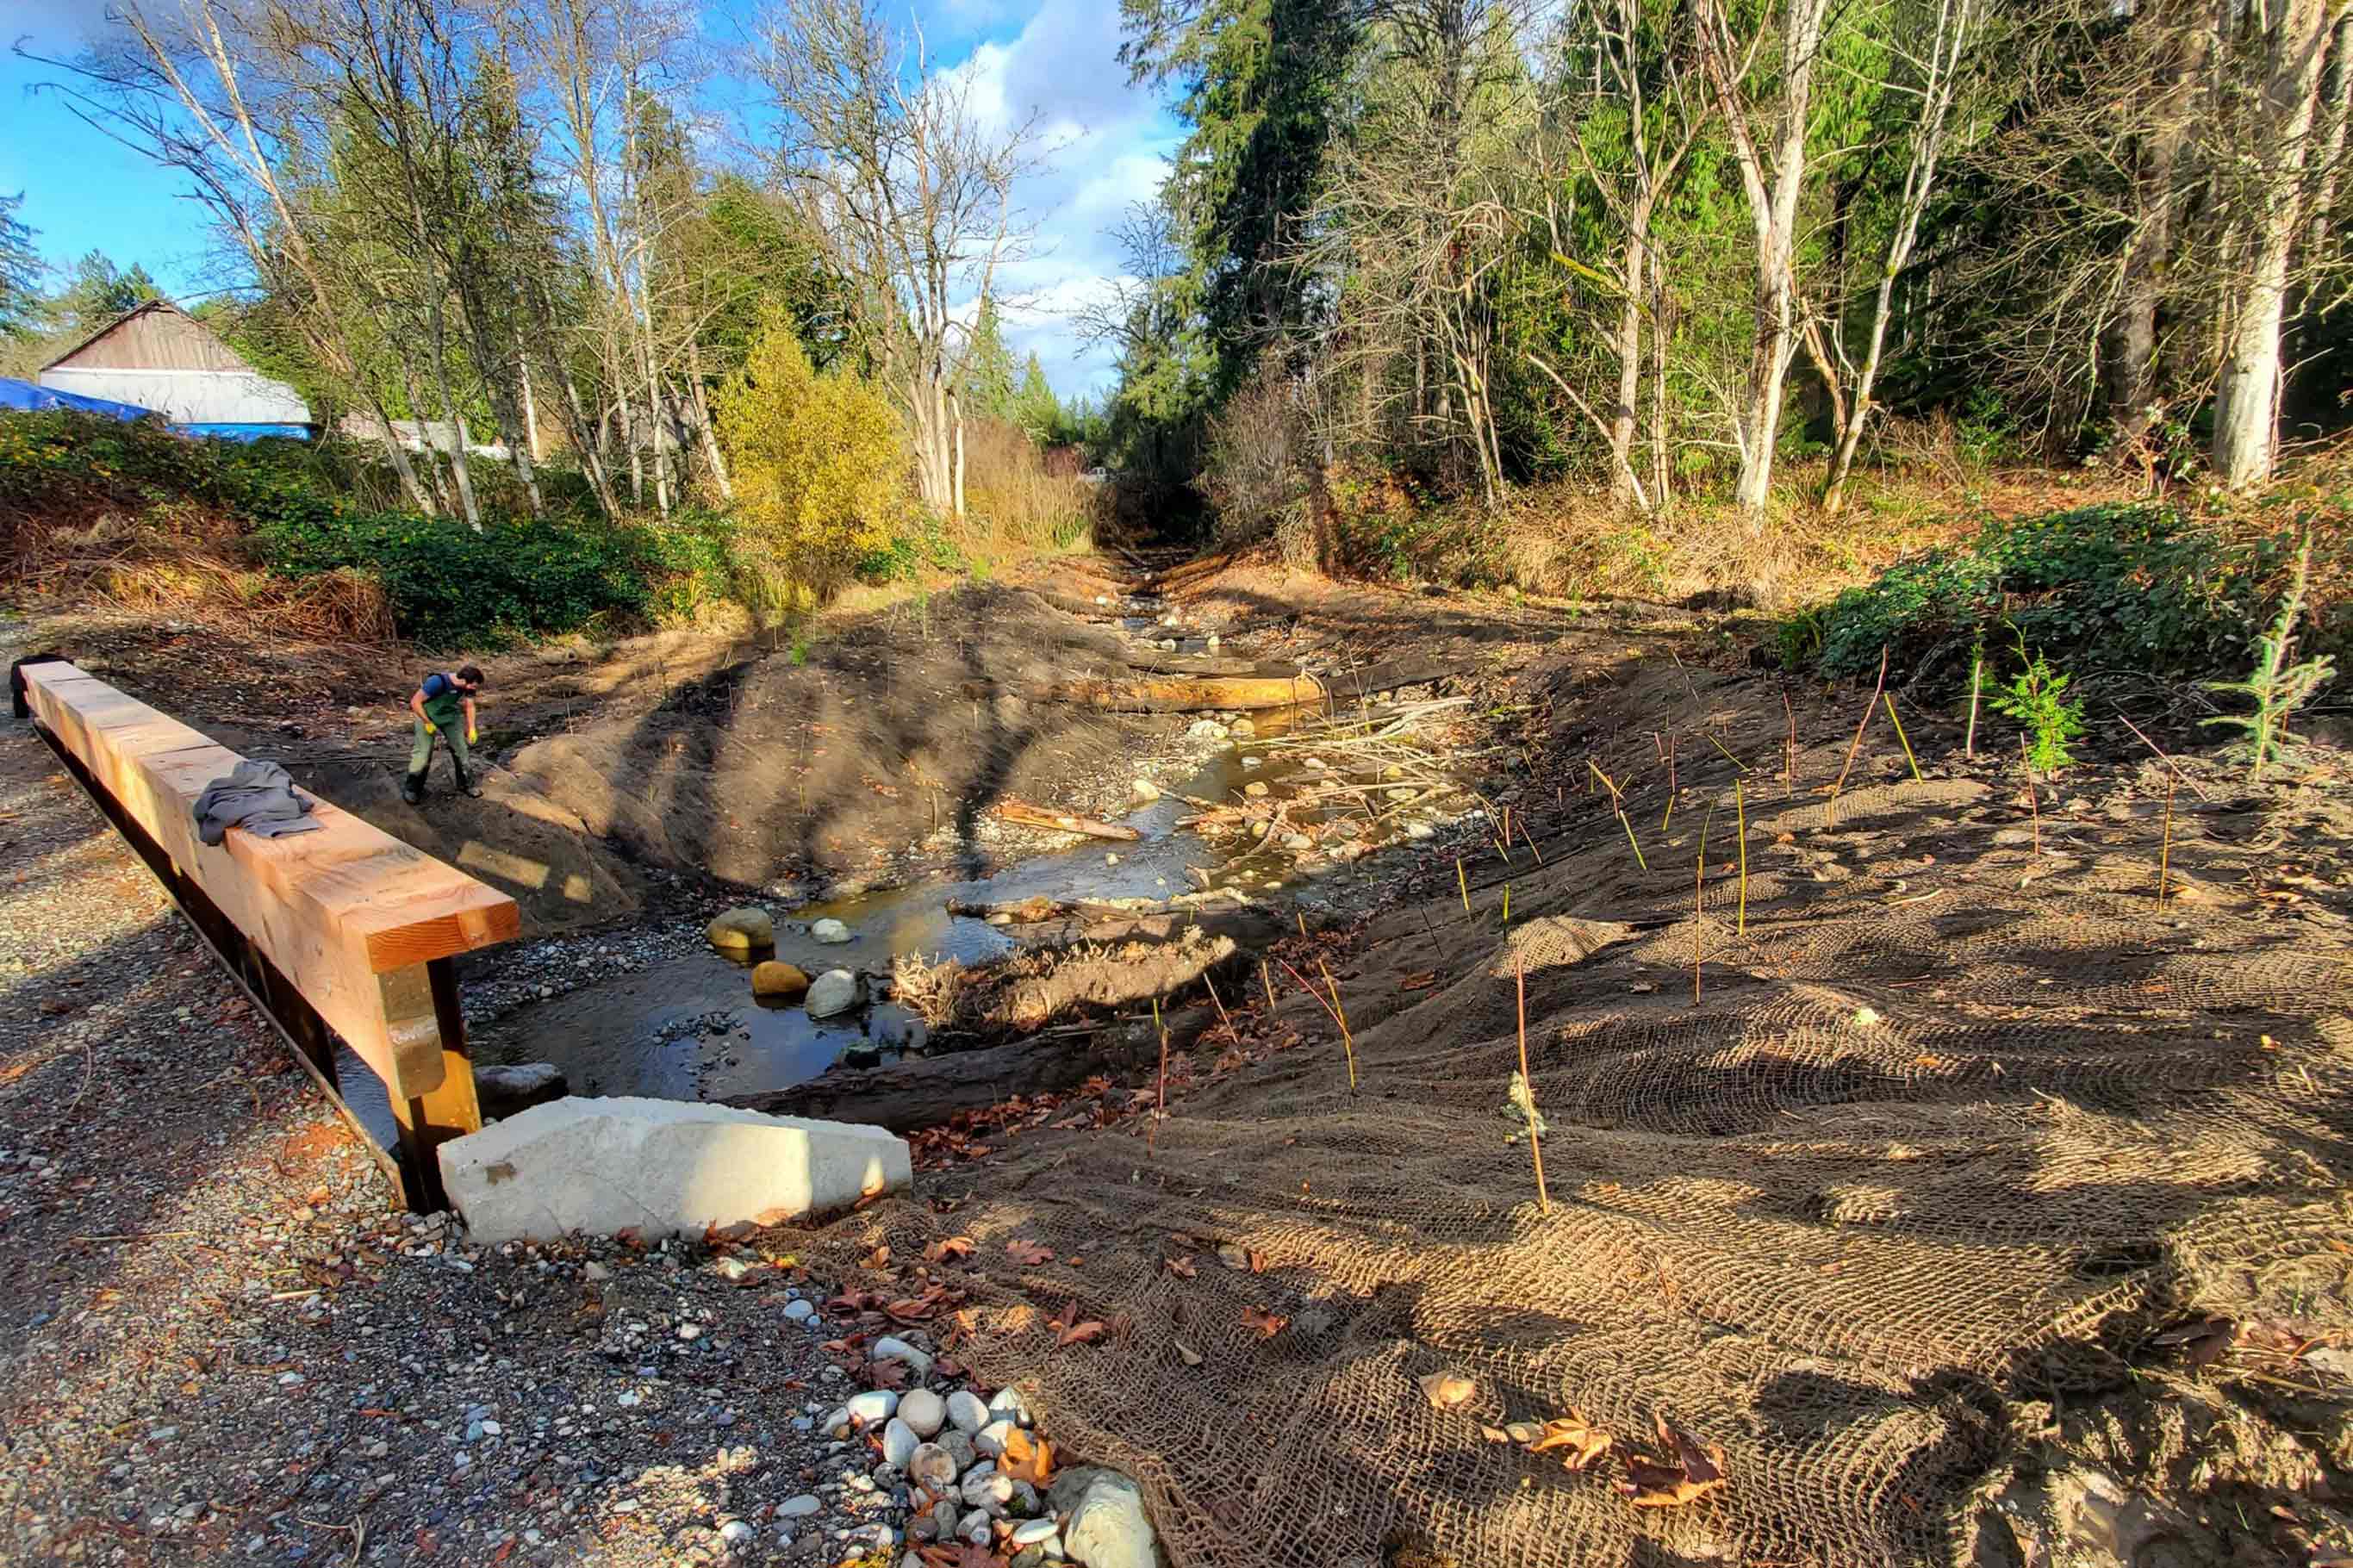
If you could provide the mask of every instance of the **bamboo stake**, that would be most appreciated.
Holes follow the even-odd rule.
[[[1883,645],[1883,658],[1873,693],[1859,722],[1848,754],[1838,779],[1834,784],[1830,799],[1834,803],[1840,795],[1859,751],[1861,742],[1872,710],[1876,706],[1884,688],[1884,680],[1888,661],[1888,647]]]
[[[1526,826],[1525,814],[1518,824],[1523,840],[1529,847],[1537,864],[1541,868],[1545,864],[1541,851]]]
[[[1965,750],[1968,759],[1974,761],[1974,738],[1978,721],[1983,663],[1983,657],[1980,651],[1973,659],[1971,697]]]
[[[1903,748],[1915,783],[1924,782],[1915,756],[1894,704],[1892,694],[1883,693],[1883,700],[1891,721],[1894,727]]]
[[[2021,756],[2021,766],[2025,775],[2033,829],[2032,853],[2035,858],[2040,859],[2039,797],[2037,786],[2028,751],[2025,736],[2021,733],[2019,739]]]
[[[1455,864],[1458,874],[1458,886],[1464,912],[1467,917],[1472,911],[1467,891],[1467,879],[1460,855],[1455,858]]]
[[[1549,1214],[1549,1204],[1541,1159],[1535,1096],[1526,1045],[1525,984],[1525,959],[1515,954],[1515,979],[1517,994],[1518,1038],[1521,1080],[1526,1094],[1525,1110],[1527,1115],[1528,1133],[1540,1212]]]
[[[2160,857],[2159,873],[2157,894],[2157,909],[2163,910],[2167,894],[2169,871],[2169,853],[2176,785],[2172,778],[2168,776]]]
[[[1239,1034],[1215,987],[1213,980],[1205,970],[1203,976],[1205,985],[1225,1029],[1229,1037],[1238,1047],[1240,1043]]]
[[[1277,1010],[1277,1002],[1271,982],[1271,976],[1266,961],[1262,957],[1261,964],[1261,979],[1268,1003],[1271,1020]]]
[[[1588,760],[1588,765],[1610,794],[1617,816],[1625,831],[1639,868],[1647,874],[1647,865],[1633,829],[1622,805],[1622,794],[1608,774]]]
[[[1345,1017],[1345,1009],[1335,982],[1330,974],[1327,966],[1318,959],[1319,971],[1331,993],[1333,1012],[1341,1031],[1348,1068],[1350,1094],[1354,1095],[1357,1089],[1357,1070],[1353,1047],[1353,1036]]]
[[[1701,733],[1727,761],[1731,762],[1738,772],[1744,774],[1750,770],[1735,756],[1709,731],[1703,730]]]
[[[1785,741],[1785,798],[1794,799],[1795,763],[1797,746],[1797,723],[1785,682],[1779,691],[1788,721],[1787,737]]]
[[[1736,807],[1737,818],[1738,844],[1738,906],[1736,935],[1745,936],[1745,920],[1747,871],[1747,864],[1746,849],[1745,801],[1740,782],[1736,779]]]
[[[1508,927],[1510,912],[1510,885],[1508,881],[1504,885],[1503,893],[1501,920],[1504,926]]]
[[[1670,776],[1670,791],[1662,822],[1662,832],[1665,832],[1670,822],[1679,791],[1676,770],[1676,737],[1672,729],[1667,735],[1667,761]]]
[[[1147,1154],[1152,1154],[1155,1145],[1157,1125],[1166,1116],[1166,1090],[1168,1037],[1161,1017],[1157,996],[1153,997],[1153,1014],[1159,1042],[1159,1062],[1155,1117],[1147,1130]]]
[[[2188,784],[2201,799],[2211,798],[2196,779],[2183,773],[2179,763],[2160,748],[2126,716],[2119,710],[2116,717],[2167,765],[2172,775]]]
[[[1700,1005],[1702,992],[1702,963],[1704,955],[1704,861],[1707,834],[1712,825],[1712,805],[1700,835],[1694,881],[1694,1007]]]

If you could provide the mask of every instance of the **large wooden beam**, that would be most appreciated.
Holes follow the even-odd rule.
[[[383,1081],[400,1121],[416,1185],[427,1196],[438,1190],[431,1147],[480,1125],[448,958],[516,937],[520,913],[513,900],[322,800],[313,800],[317,831],[272,840],[233,829],[217,847],[202,845],[192,808],[206,786],[244,759],[64,661],[23,666],[18,673],[26,706],[93,791],[104,793],[119,825],[142,833],[176,875],[195,887]]]

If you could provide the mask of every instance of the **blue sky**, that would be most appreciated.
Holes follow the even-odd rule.
[[[1067,317],[1115,274],[1120,260],[1108,231],[1133,204],[1154,194],[1182,130],[1146,89],[1131,88],[1113,56],[1120,37],[1115,0],[919,0],[910,10],[940,66],[969,73],[976,102],[996,116],[1038,115],[1052,155],[1048,170],[1029,182],[1020,199],[1039,232],[1033,256],[1010,267],[1002,291],[1015,298],[1007,330],[1018,355],[1035,349],[1056,388],[1065,395],[1108,386],[1109,367],[1101,354],[1083,356]],[[61,100],[35,87],[61,74],[19,57],[13,48],[0,53],[0,193],[26,193],[22,216],[37,232],[36,245],[51,263],[62,267],[93,247],[121,265],[138,262],[185,300],[234,279],[213,255],[205,215],[174,177],[71,116]],[[106,0],[0,0],[0,42],[53,57],[72,54],[105,26]],[[755,7],[751,0],[713,0],[707,27],[722,47]]]

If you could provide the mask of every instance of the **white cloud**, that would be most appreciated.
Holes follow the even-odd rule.
[[[1014,37],[981,44],[954,68],[968,87],[973,109],[997,128],[1034,118],[1048,166],[1025,183],[1017,198],[1036,232],[1030,254],[1000,268],[1000,292],[1007,294],[1006,333],[1017,354],[1036,351],[1052,384],[1065,395],[1106,387],[1112,375],[1108,353],[1082,349],[1071,313],[1106,291],[1124,262],[1112,232],[1134,203],[1152,199],[1165,176],[1179,131],[1145,88],[1131,86],[1115,55],[1121,38],[1118,6],[1099,0],[1042,0]]]

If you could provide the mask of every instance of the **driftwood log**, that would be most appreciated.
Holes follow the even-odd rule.
[[[1314,676],[1134,679],[1078,679],[1054,683],[1040,694],[1045,700],[1116,711],[1254,710],[1366,698],[1406,686],[1421,685],[1470,673],[1477,666],[1459,660],[1410,658]]]

